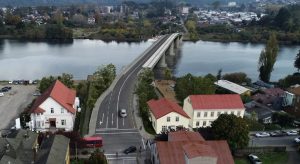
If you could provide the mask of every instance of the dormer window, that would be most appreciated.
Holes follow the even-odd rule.
[[[51,113],[54,113],[54,108],[51,108]]]

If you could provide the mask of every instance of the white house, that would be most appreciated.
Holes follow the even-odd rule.
[[[158,100],[151,100],[146,103],[148,104],[150,111],[150,118],[149,118],[152,123],[152,125],[157,134],[166,131],[173,129],[180,128],[188,128],[189,120],[190,118],[177,103],[174,102],[164,98],[162,98]]]
[[[237,116],[242,117],[244,116],[245,108],[239,94],[225,94],[223,95],[191,95],[184,100],[184,104],[183,108],[187,115],[191,118],[189,122],[189,128],[193,128],[204,127],[210,126],[212,122],[218,118],[221,114],[233,114]]]
[[[29,124],[31,130],[40,131],[47,131],[50,129],[55,129],[53,130],[59,129],[67,131],[72,131],[73,129],[76,113],[76,111],[79,107],[79,99],[76,95],[76,91],[68,88],[62,83],[58,80],[50,87],[40,96],[36,99],[30,111],[31,113],[31,120]]]

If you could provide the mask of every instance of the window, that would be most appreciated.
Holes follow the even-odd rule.
[[[224,112],[224,114],[227,114],[227,112]]]
[[[170,117],[167,117],[167,122],[170,122]]]
[[[201,112],[197,112],[197,117],[200,117],[201,116]]]
[[[207,112],[204,112],[204,117],[207,117]]]
[[[218,112],[217,114],[218,118],[221,114],[221,112]]]
[[[66,125],[66,120],[61,120],[61,125]]]
[[[177,115],[176,120],[177,123],[179,121],[179,117]]]
[[[64,108],[61,108],[61,113],[64,113]]]
[[[36,127],[39,128],[41,127],[40,121],[37,121],[36,123]]]
[[[203,126],[206,126],[206,121],[203,121]]]
[[[51,113],[54,113],[54,108],[51,108]]]
[[[214,117],[214,112],[211,112],[211,117]]]
[[[199,126],[199,121],[197,121],[196,124],[196,126]]]
[[[167,131],[167,126],[162,126],[162,131]]]
[[[237,116],[241,116],[241,112],[239,110],[237,113]]]
[[[234,111],[230,111],[232,112],[230,113],[234,115]]]

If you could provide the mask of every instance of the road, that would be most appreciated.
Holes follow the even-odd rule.
[[[145,148],[145,143],[144,139],[140,135],[138,129],[140,127],[136,127],[133,116],[132,100],[133,98],[134,86],[137,80],[138,73],[142,68],[142,66],[160,46],[170,35],[166,35],[159,42],[132,67],[119,79],[115,86],[112,90],[103,100],[100,106],[97,118],[96,130],[95,134],[99,134],[103,139],[104,148],[105,154],[109,160],[123,159],[123,163],[124,162],[132,161],[136,157],[135,153],[128,155],[123,154],[122,151],[130,146],[136,146],[139,150],[141,146],[141,148]],[[124,118],[119,117],[118,112],[121,109],[126,109],[128,116]],[[118,156],[115,154],[118,153]]]
[[[271,137],[259,138],[251,136],[249,142],[249,146],[287,146],[287,151],[295,151],[296,149],[297,144],[294,142],[294,138],[299,137],[299,135],[295,136],[291,136],[275,137]]]

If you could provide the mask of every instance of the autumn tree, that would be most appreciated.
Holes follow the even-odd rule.
[[[242,72],[237,72],[235,73],[225,74],[222,78],[222,79],[230,81],[234,83],[241,84],[245,83],[247,84],[251,83],[251,79],[248,77],[246,76],[248,75]]]
[[[261,52],[258,64],[258,69],[260,73],[259,76],[260,79],[265,82],[269,82],[271,75],[272,70],[273,72],[273,68],[277,58],[279,47],[278,48],[278,43],[276,37],[276,36],[273,32],[270,36],[266,46],[265,49]]]
[[[218,118],[218,119],[213,122],[212,122],[211,126],[213,134],[215,139],[220,140],[227,140],[227,141],[229,145],[232,150],[239,148],[243,148],[248,146],[249,138],[249,129],[247,123],[243,118],[235,116],[236,115],[231,114],[229,115],[225,114],[221,114]]]

